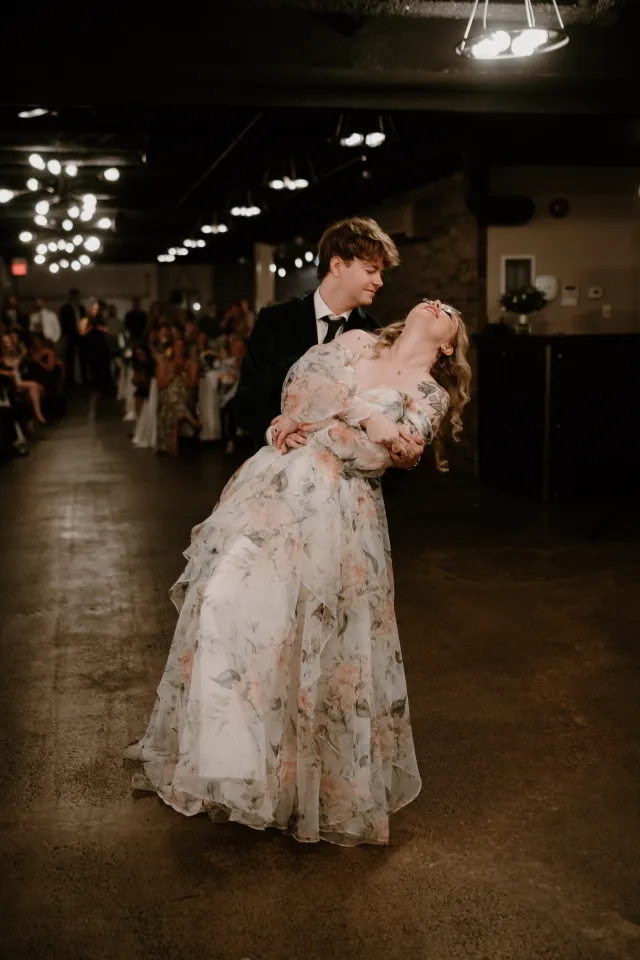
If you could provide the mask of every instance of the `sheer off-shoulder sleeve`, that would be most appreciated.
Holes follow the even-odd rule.
[[[334,340],[331,344],[313,346],[291,368],[284,382],[281,399],[282,413],[299,423],[320,423],[335,418],[342,420],[354,426],[375,413],[385,412],[380,405],[366,400],[356,395],[357,384],[351,363],[353,358],[351,350]]]

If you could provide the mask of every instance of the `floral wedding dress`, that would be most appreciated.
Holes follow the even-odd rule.
[[[429,443],[449,401],[445,390],[435,386],[422,403],[391,387],[359,391],[353,366],[357,356],[340,342],[312,347],[292,368],[283,387],[283,412],[297,421],[316,424],[307,445],[282,455],[269,445],[245,462],[228,483],[210,517],[193,529],[185,571],[170,592],[180,616],[146,735],[127,749],[126,758],[143,762],[132,785],[153,791],[182,815],[207,812],[213,820],[234,820],[258,829],[277,827],[305,843],[324,839],[342,845],[389,842],[389,815],[416,798],[421,786],[411,730],[404,669],[394,613],[393,582],[386,518],[378,478],[390,464],[388,450],[370,441],[359,423],[376,410],[420,433]]]

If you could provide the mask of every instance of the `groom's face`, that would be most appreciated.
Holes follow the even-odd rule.
[[[355,306],[367,306],[371,304],[376,294],[383,284],[382,275],[382,261],[374,262],[354,259],[349,263],[341,261],[339,269],[340,284]]]

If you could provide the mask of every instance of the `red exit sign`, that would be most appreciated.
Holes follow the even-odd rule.
[[[16,277],[27,276],[28,272],[28,261],[21,258],[14,258],[11,262],[11,274]]]

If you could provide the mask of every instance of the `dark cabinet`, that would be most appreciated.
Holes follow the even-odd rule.
[[[626,494],[640,490],[640,336],[633,335],[545,337],[529,336],[495,339],[477,337],[478,461],[480,479],[510,490],[535,494],[547,499],[617,493]]]

